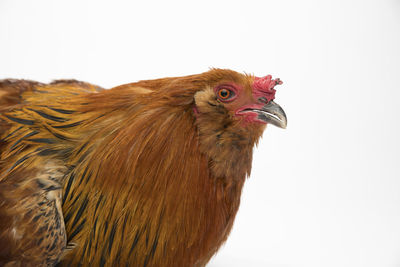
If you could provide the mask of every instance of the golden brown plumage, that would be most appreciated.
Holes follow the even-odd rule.
[[[248,108],[255,103],[260,107],[273,104],[268,95],[277,81],[264,79],[259,91],[261,95],[255,93],[258,78],[228,70],[214,69],[203,74],[138,82],[107,90],[85,83],[74,81],[60,81],[47,85],[28,81],[6,80],[0,83],[1,160],[0,165],[0,207],[0,262],[26,266],[52,265],[60,259],[63,266],[120,266],[204,266],[227,238],[239,205],[243,183],[251,168],[252,150],[265,128],[264,120],[282,126],[286,123],[283,111],[275,112],[281,120],[257,116]],[[236,100],[224,99],[226,90],[230,92]],[[10,242],[19,247],[4,250]],[[240,111],[240,107],[249,107]]]

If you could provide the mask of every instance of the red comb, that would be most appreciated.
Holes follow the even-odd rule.
[[[268,75],[264,77],[255,77],[255,79],[253,85],[253,89],[254,89],[253,93],[257,98],[261,97],[265,97],[269,102],[275,98],[275,94],[276,90],[273,88],[277,85],[279,85],[283,83],[279,78],[273,80],[271,75]]]

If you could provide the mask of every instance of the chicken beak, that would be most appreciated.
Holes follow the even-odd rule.
[[[284,111],[278,104],[271,100],[260,109],[259,110],[255,110],[259,116],[256,118],[266,123],[269,123],[281,128],[285,129],[287,125],[287,119],[286,115]]]

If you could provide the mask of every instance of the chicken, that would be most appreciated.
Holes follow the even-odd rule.
[[[287,120],[281,107],[273,101],[275,94],[274,86],[282,82],[278,79],[273,80],[270,75],[261,78],[224,69],[212,69],[208,72],[190,76],[141,81],[105,90],[97,86],[73,80],[61,80],[48,84],[22,80],[2,80],[0,84],[0,265],[13,266],[133,266],[204,266],[227,239],[239,206],[241,192],[245,179],[250,174],[253,150],[268,123],[285,129]]]

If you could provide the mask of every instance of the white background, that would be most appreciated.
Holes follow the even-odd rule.
[[[400,0],[328,1],[253,1],[112,1],[0,0],[0,78],[26,78],[46,82],[58,78],[76,78],[108,87],[143,79],[192,74],[207,71],[209,67],[220,67],[249,72],[261,76],[269,73],[282,79],[285,83],[277,88],[277,101],[286,110],[289,123],[286,131],[269,126],[255,154],[252,174],[244,189],[241,207],[232,233],[227,243],[210,263],[209,267],[236,266],[292,266],[317,267],[400,266],[400,137],[399,118],[400,82]]]

